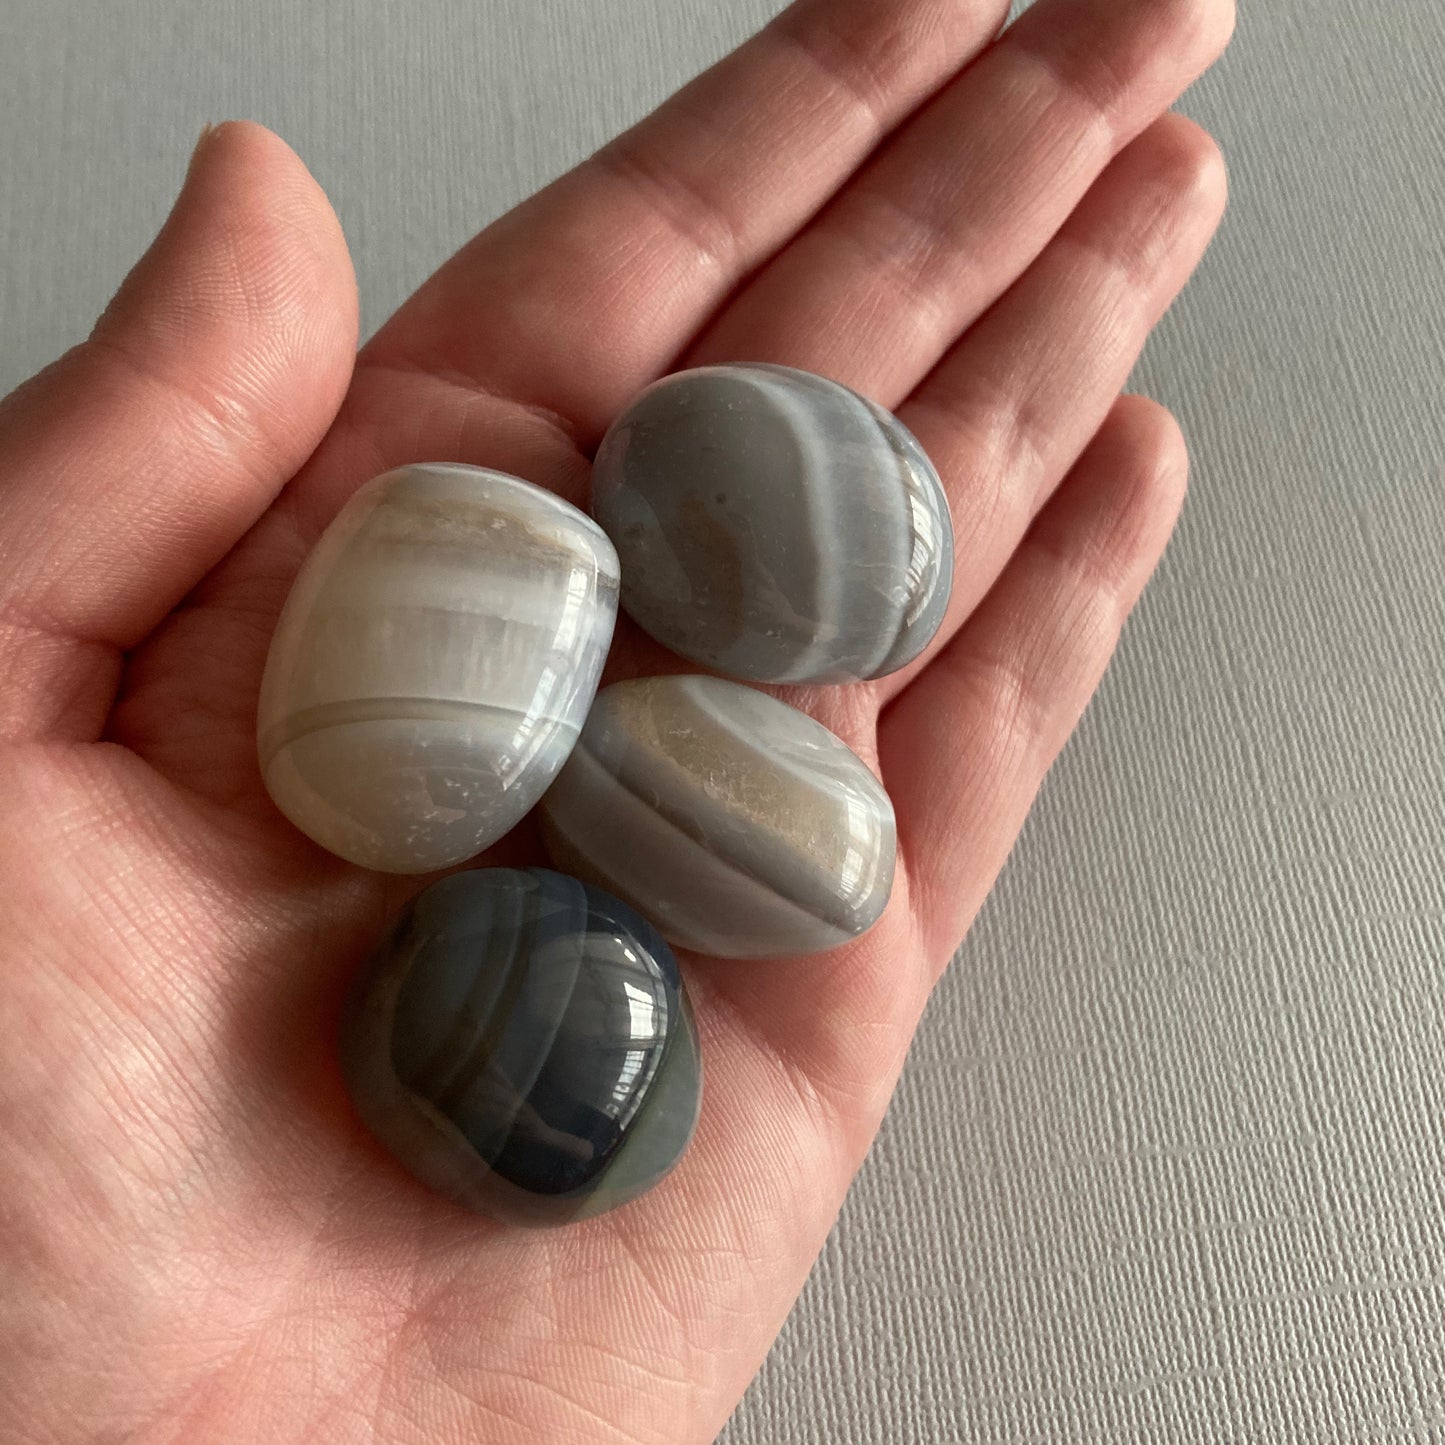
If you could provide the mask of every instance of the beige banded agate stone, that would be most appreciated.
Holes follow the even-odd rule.
[[[860,935],[880,917],[891,891],[896,851],[894,812],[884,788],[842,740],[813,719],[766,694],[720,678],[669,676],[619,682],[600,692],[571,756],[540,805],[547,847],[556,866],[614,894],[648,917],[674,944],[713,955],[741,958],[811,953],[835,947]]]
[[[351,862],[390,873],[426,873],[468,860],[505,834],[534,806],[569,754],[595,692],[615,624],[619,577],[616,553],[600,527],[561,499],[512,476],[461,465],[423,464],[384,473],[358,490],[325,533],[299,574],[279,619],[266,665],[258,709],[259,754],[265,785],[282,813],[316,842]]]

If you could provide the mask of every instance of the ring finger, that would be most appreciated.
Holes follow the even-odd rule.
[[[948,491],[955,532],[955,582],[948,613],[936,639],[915,663],[879,683],[883,700],[896,695],[945,645],[998,577],[1032,520],[1102,424],[1137,361],[1148,335],[1185,283],[1215,232],[1224,208],[1227,182],[1219,149],[1205,132],[1182,116],[1168,115],[1155,123],[1111,165],[1067,224],[1020,281],[945,358],[899,412],[938,465]]]

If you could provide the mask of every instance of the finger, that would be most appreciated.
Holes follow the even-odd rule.
[[[1168,411],[1140,397],[1123,397],[1053,501],[1044,509],[987,599],[939,657],[881,716],[880,751],[883,774],[897,809],[901,846],[919,917],[930,920],[925,955],[940,969],[954,951],[1010,849],[1044,775],[1075,726],[1103,674],[1125,620],[1164,549],[1183,498],[1188,466],[1183,438]]]
[[[151,249],[134,269],[90,337],[10,398],[0,410],[0,546],[7,562],[0,576],[0,640],[8,676],[0,724],[8,736],[58,729],[77,737],[98,732],[115,681],[119,653],[141,639],[236,541],[315,447],[341,403],[354,358],[357,318],[355,286],[347,250],[331,207],[299,159],[276,136],[256,125],[231,122],[203,136],[177,204]]]
[[[1221,52],[1232,29],[1234,0],[1041,0],[891,140],[835,202],[746,288],[687,357],[689,364],[744,358],[784,363],[824,373],[895,407],[957,337],[1026,269],[1117,152],[1156,119]]]
[[[1053,242],[1019,282],[956,347],[900,411],[938,465],[949,495],[958,561],[948,613],[936,639],[915,664],[877,684],[885,699],[898,694],[944,645],[997,578],[1032,519],[1100,426],[1133,369],[1150,332],[1194,270],[1219,224],[1228,190],[1223,162],[1214,140],[1190,120],[1171,114],[1161,119],[1114,161]]]
[[[735,284],[812,215],[894,125],[990,39],[1007,12],[1005,0],[801,0],[746,44],[589,161],[486,230],[437,273],[381,331],[367,354],[385,362],[463,377],[484,391],[530,402],[584,437],[598,435],[633,392],[664,369]]]

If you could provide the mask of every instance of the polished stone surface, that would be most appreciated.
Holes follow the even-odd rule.
[[[412,465],[374,478],[354,495],[319,542],[294,585],[273,637],[259,704],[259,752],[266,786],[282,812],[317,842],[361,866],[401,873],[424,873],[465,861],[505,834],[534,804],[566,759],[592,699],[615,624],[619,567],[611,543],[590,519],[552,494],[505,474],[456,465]]]
[[[936,633],[947,607],[952,582],[953,540],[947,500],[934,467],[905,426],[866,398],[821,377],[775,365],[703,367],[664,378],[642,393],[607,432],[593,467],[592,509],[622,557],[624,610],[656,639],[681,655],[731,676],[769,682],[844,682],[883,676],[913,660]]]
[[[878,919],[891,893],[896,851],[893,808],[881,784],[846,744],[814,719],[759,691],[715,677],[670,676],[619,682],[599,693],[575,751],[541,804],[544,831],[553,862],[634,904],[675,944],[723,957],[766,957],[826,950],[860,935]]]
[[[466,1206],[517,1224],[559,1224],[594,1215],[627,1202],[654,1185],[675,1165],[694,1133],[702,1075],[695,1028],[673,954],[651,926],[626,905],[573,878],[545,870],[480,869],[456,873],[426,889],[407,909],[354,988],[343,1025],[342,1064],[350,1092],[367,1126],[413,1175]]]

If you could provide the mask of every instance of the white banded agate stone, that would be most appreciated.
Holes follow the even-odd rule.
[[[812,718],[764,693],[723,679],[701,676],[665,676],[618,682],[599,692],[576,748],[540,805],[546,844],[555,865],[626,901],[677,945],[717,956],[744,958],[814,953],[848,942],[873,925],[887,904],[894,875],[896,844],[893,808],[883,787],[844,742]]]
[[[507,474],[460,465],[418,464],[384,473],[359,489],[323,535],[294,583],[272,639],[257,711],[259,754],[265,785],[280,810],[311,839],[351,862],[390,873],[425,873],[468,860],[510,830],[541,796],[571,751],[597,686],[616,618],[619,573],[616,552],[597,524],[558,497]]]

